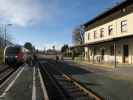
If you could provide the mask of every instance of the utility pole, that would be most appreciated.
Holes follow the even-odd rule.
[[[8,26],[12,26],[12,24],[6,24],[4,25],[4,29],[5,41],[5,48],[7,44],[7,28]]]
[[[5,48],[6,46],[6,41],[7,33],[6,24],[5,27],[5,31],[4,29],[5,33],[4,31],[5,35]]]

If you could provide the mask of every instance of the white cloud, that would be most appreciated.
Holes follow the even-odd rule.
[[[42,4],[39,3],[38,0],[0,0],[0,18],[3,22],[4,23],[10,23],[15,24],[21,26],[26,26],[28,24],[33,24],[40,20],[41,20],[44,15],[43,11],[43,7]]]

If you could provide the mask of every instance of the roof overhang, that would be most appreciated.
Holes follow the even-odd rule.
[[[84,27],[86,27],[91,24],[97,21],[98,20],[99,20],[107,16],[120,9],[124,7],[133,3],[133,0],[124,0],[124,1],[109,9],[98,15],[91,20],[83,24]]]
[[[98,41],[87,43],[82,44],[80,45],[70,47],[73,48],[86,47],[96,45],[107,42],[115,42],[119,41],[123,39],[128,39],[133,38],[133,34],[125,36],[111,38],[110,39],[106,39],[99,41]]]

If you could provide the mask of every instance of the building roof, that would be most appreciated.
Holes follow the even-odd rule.
[[[107,10],[95,17],[91,20],[85,23],[84,26],[86,27],[91,24],[97,21],[98,20],[99,20],[105,17],[106,16],[107,16],[120,9],[124,7],[122,6],[126,6],[129,5],[133,3],[133,0],[125,0],[123,1],[115,6],[114,6],[111,8]]]

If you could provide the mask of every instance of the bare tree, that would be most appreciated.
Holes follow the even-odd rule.
[[[76,46],[78,45],[82,45],[84,42],[84,30],[83,26],[78,26],[80,27],[75,28],[72,35],[72,39],[74,46],[72,49],[73,54],[72,52],[72,57],[74,60],[74,57],[79,56],[81,56],[84,50],[85,49],[80,46]]]
[[[74,44],[75,45],[79,45],[83,44],[84,40],[84,30],[82,26],[75,28],[72,34],[72,40]]]
[[[6,40],[10,42],[11,42],[13,38],[11,34],[7,33]]]
[[[7,45],[9,44],[13,44],[10,42],[12,41],[12,37],[11,34],[8,33],[7,28],[7,27],[13,25],[11,24],[1,24],[0,27],[0,47],[2,47],[2,48]]]
[[[3,27],[4,26],[0,25],[0,48],[3,48],[4,46],[4,36],[3,31]]]

